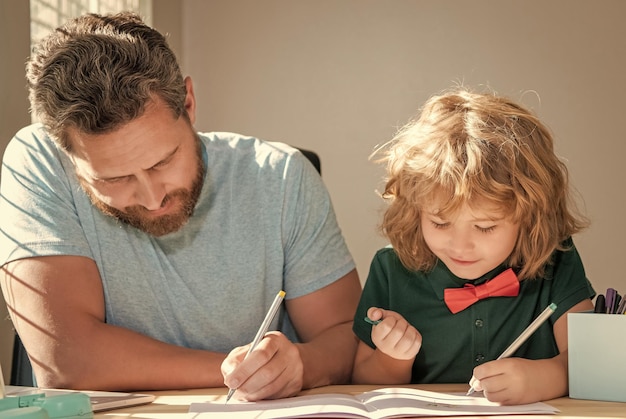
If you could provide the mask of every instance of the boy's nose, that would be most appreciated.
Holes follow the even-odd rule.
[[[453,250],[460,253],[472,248],[472,244],[471,235],[469,232],[457,230],[452,233],[450,239],[450,245]]]

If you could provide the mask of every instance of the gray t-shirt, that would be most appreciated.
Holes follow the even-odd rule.
[[[277,292],[285,289],[287,299],[303,296],[332,283],[352,270],[355,266],[338,226],[328,193],[318,173],[300,153],[285,144],[267,142],[231,133],[199,133],[207,170],[205,184],[193,216],[181,230],[157,239],[103,214],[93,207],[77,181],[73,166],[67,156],[56,147],[41,125],[35,124],[20,130],[7,147],[3,160],[0,196],[0,266],[17,259],[49,255],[79,255],[95,260],[103,283],[107,322],[124,327],[172,344],[223,352],[251,341]],[[283,306],[273,325],[297,341]]]

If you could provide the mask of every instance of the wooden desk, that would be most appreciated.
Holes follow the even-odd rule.
[[[224,399],[227,392],[225,388],[211,388],[190,390],[152,392],[158,397],[152,404],[114,410],[97,414],[96,418],[102,419],[131,418],[176,419],[185,417],[190,403]],[[560,414],[552,415],[517,415],[495,416],[458,416],[458,418],[473,419],[532,419],[559,418],[577,419],[588,418],[626,418],[626,403],[592,401],[572,399],[565,397],[545,402],[560,410]],[[354,394],[385,386],[359,385],[347,385],[345,386],[330,386],[303,391],[301,395],[324,393],[349,393]],[[430,385],[414,385],[410,387],[433,391],[455,393],[467,391],[467,385],[461,384],[432,384]]]

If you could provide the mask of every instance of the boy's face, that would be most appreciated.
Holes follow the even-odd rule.
[[[72,157],[80,183],[94,205],[104,213],[122,220],[151,235],[159,236],[176,231],[184,225],[192,214],[202,188],[204,170],[197,137],[190,122],[184,117],[175,118],[164,102],[157,100],[146,108],[144,114],[112,132],[98,135],[89,135],[76,131],[70,132],[73,148]]]
[[[475,279],[494,269],[505,261],[513,251],[519,232],[519,225],[512,222],[504,217],[501,209],[486,205],[470,207],[465,205],[449,219],[438,214],[438,206],[436,200],[432,205],[425,207],[421,213],[421,226],[424,238],[431,251],[448,267],[453,274],[460,278],[470,280]]]

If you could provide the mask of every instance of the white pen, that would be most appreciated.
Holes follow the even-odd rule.
[[[497,359],[509,358],[536,330],[538,328],[553,314],[557,307],[557,304],[551,303],[518,337]],[[470,387],[466,395],[468,396],[472,394],[476,391],[474,387],[476,380],[473,375],[469,383]]]
[[[255,348],[263,338],[267,332],[280,306],[280,305],[286,294],[282,289],[276,296],[266,315],[264,320],[259,329],[246,354],[244,357],[244,361]],[[226,397],[226,404],[235,392],[237,388],[231,388],[228,392],[227,399]]]

